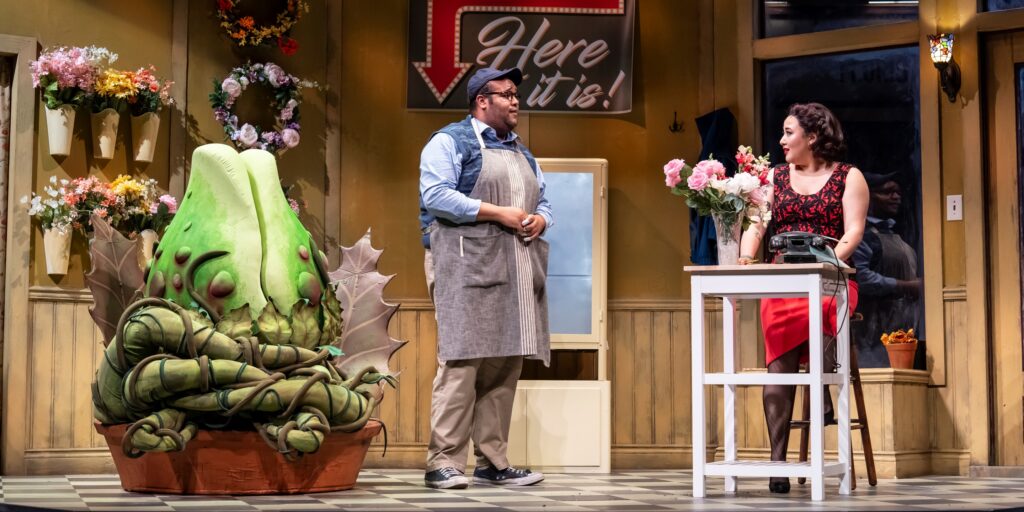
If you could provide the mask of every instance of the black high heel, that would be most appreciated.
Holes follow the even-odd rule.
[[[785,494],[790,492],[790,483],[789,478],[770,478],[769,485],[769,490],[773,493]]]

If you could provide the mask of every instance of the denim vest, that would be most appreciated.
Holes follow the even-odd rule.
[[[461,171],[456,186],[457,191],[467,196],[472,192],[482,167],[482,156],[481,149],[472,124],[472,116],[467,116],[464,120],[450,124],[432,134],[431,138],[440,133],[447,134],[454,139],[457,152],[461,157]],[[538,167],[535,159],[532,154],[520,141],[517,136],[513,145],[507,144],[497,140],[494,136],[484,132],[482,136],[487,149],[498,149],[522,152],[536,175]],[[430,249],[428,228],[436,218],[426,210],[421,195],[419,218],[422,244],[425,248]]]

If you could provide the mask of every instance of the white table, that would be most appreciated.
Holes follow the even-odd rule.
[[[842,280],[835,266],[823,263],[808,264],[771,264],[716,266],[687,266],[683,269],[691,274],[692,312],[692,343],[693,495],[698,498],[705,497],[705,477],[710,476],[725,476],[725,492],[736,492],[737,477],[805,477],[811,480],[813,501],[824,499],[824,478],[830,476],[841,476],[839,494],[851,493],[851,463],[849,390],[849,330],[848,299],[845,275],[854,271],[845,268]],[[810,460],[805,462],[737,461],[735,399],[737,386],[767,384],[810,385]],[[737,372],[739,356],[736,341],[736,302],[741,299],[809,297],[809,373],[751,373]],[[708,297],[721,297],[723,301],[724,368],[722,373],[705,373],[704,300]],[[706,462],[706,424],[705,389],[707,385],[724,385],[724,461]],[[836,409],[838,424],[838,461],[824,461],[823,418],[823,387],[826,383],[838,385],[838,403]],[[822,303],[832,300],[833,295],[837,306],[839,331],[837,335],[837,373],[823,373]]]

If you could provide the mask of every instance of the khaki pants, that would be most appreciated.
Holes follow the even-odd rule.
[[[426,472],[446,467],[453,467],[464,472],[468,455],[468,442],[473,439],[478,466],[490,465],[501,471],[509,466],[506,454],[515,390],[522,366],[523,356],[513,356],[440,362],[433,384],[431,412],[431,434],[428,448]],[[427,249],[424,264],[429,294],[433,295],[433,267],[431,253]]]

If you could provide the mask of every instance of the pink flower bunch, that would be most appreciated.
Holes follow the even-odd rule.
[[[735,158],[738,165],[738,172],[744,172],[754,175],[758,177],[762,185],[768,184],[768,176],[770,169],[770,165],[767,154],[760,156],[754,156],[751,146],[744,146],[740,145],[738,149]]]
[[[30,67],[34,87],[41,89],[48,108],[56,108],[64,104],[81,105],[94,90],[94,85],[99,74],[117,59],[117,55],[104,48],[91,47],[60,47],[44,51],[37,60],[31,62]]]
[[[176,213],[178,208],[176,198],[168,194],[164,194],[159,197],[158,201],[152,204],[150,208],[150,214],[157,214],[161,204],[166,205],[169,213],[172,214]]]

